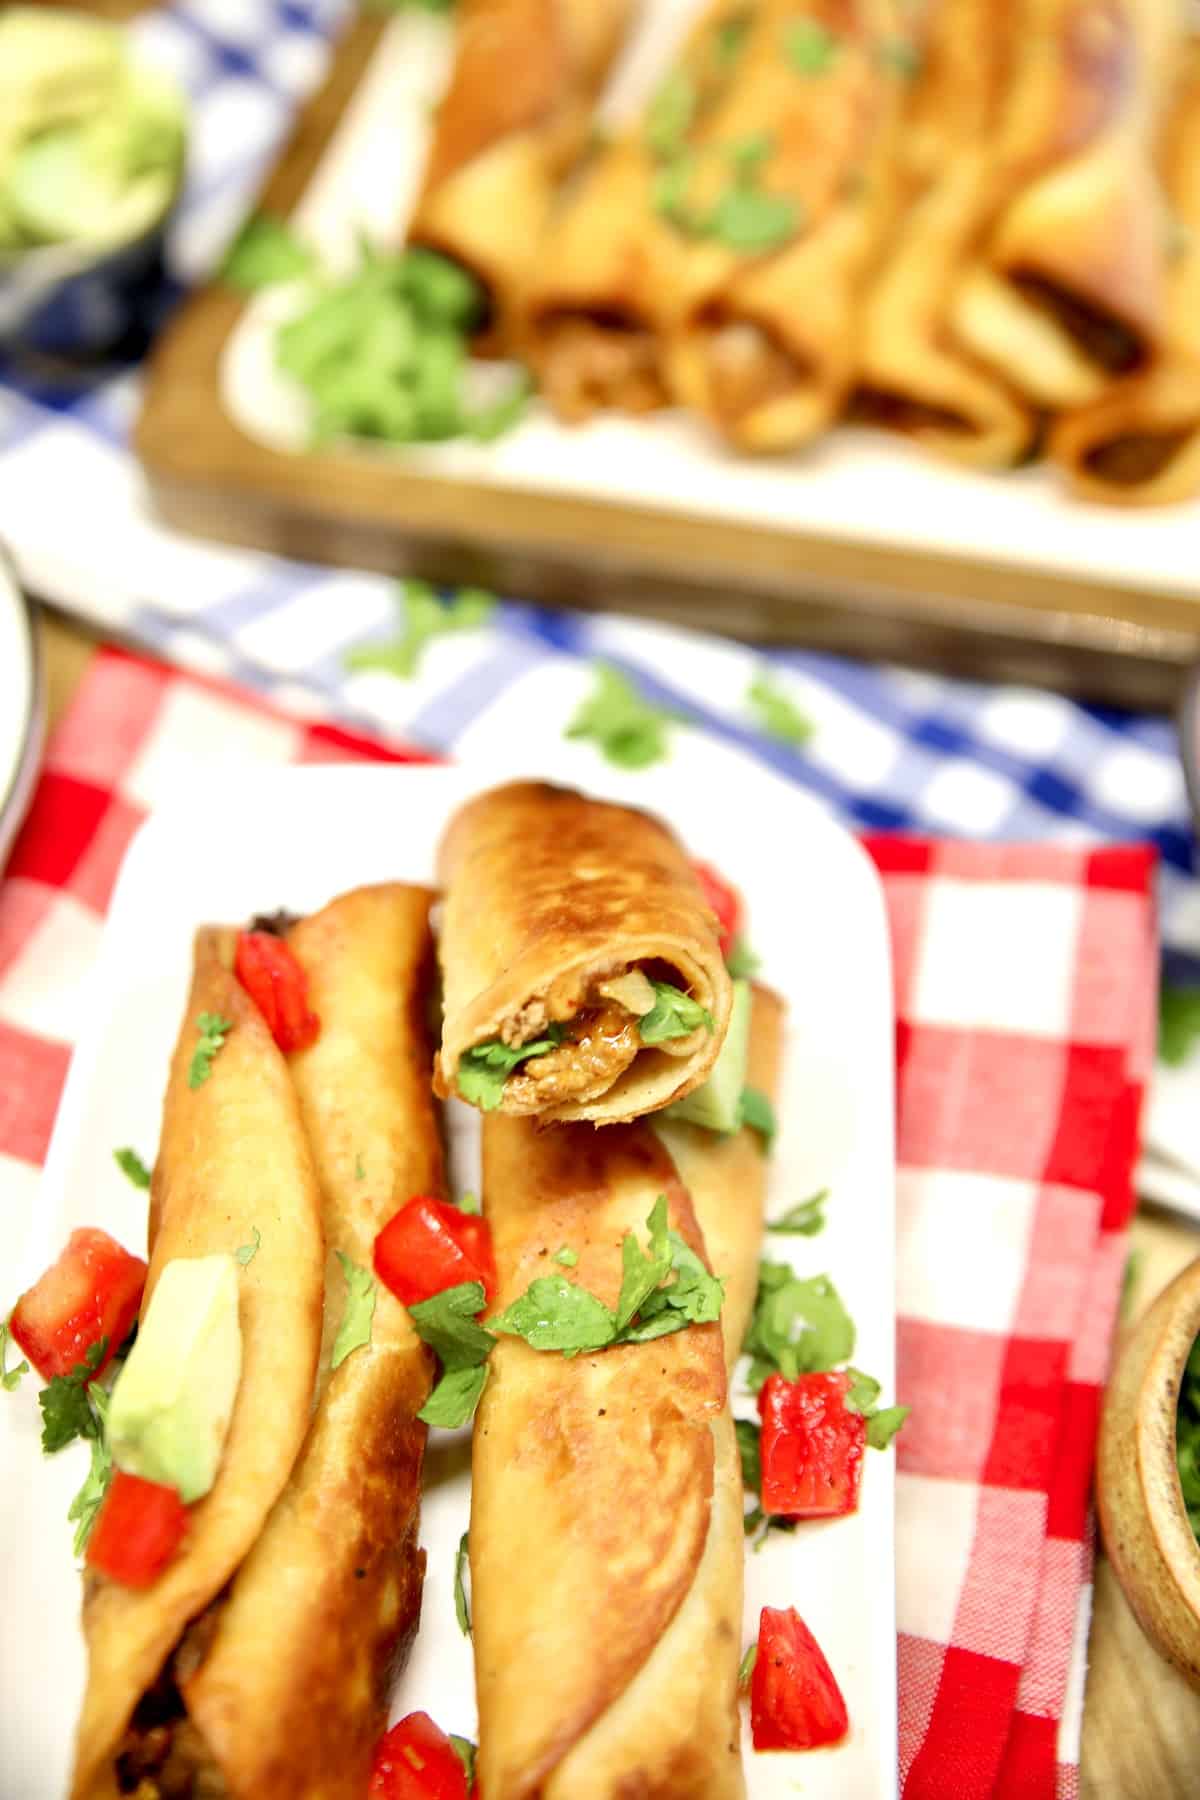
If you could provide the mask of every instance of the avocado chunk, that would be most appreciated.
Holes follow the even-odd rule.
[[[185,1503],[197,1501],[213,1487],[230,1423],[241,1372],[242,1347],[238,1308],[238,1267],[232,1254],[216,1254],[202,1257],[173,1259],[163,1267],[132,1349],[114,1385],[107,1421],[109,1446],[116,1466],[141,1478],[176,1487]]]
[[[752,1004],[751,984],[744,979],[733,982],[733,997],[729,1023],[720,1055],[707,1082],[664,1110],[664,1118],[688,1122],[721,1133],[731,1133],[740,1126],[740,1103],[747,1067]]]

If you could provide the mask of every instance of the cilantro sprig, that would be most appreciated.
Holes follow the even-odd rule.
[[[233,1027],[233,1022],[217,1014],[206,1012],[199,1014],[195,1022],[199,1038],[188,1069],[188,1087],[197,1090],[210,1077],[213,1059],[223,1046],[226,1038]]]
[[[129,1147],[123,1147],[114,1150],[113,1154],[116,1164],[134,1187],[147,1191],[151,1185],[152,1173],[135,1150]]]
[[[777,681],[765,673],[759,672],[752,680],[747,691],[746,702],[760,730],[775,741],[798,748],[808,744],[814,733],[813,723],[800,709]]]
[[[455,1555],[454,1578],[454,1596],[456,1617],[461,1631],[467,1638],[472,1636],[470,1608],[465,1580],[469,1575],[469,1533],[463,1532]]]
[[[346,1282],[347,1292],[343,1313],[331,1354],[330,1369],[335,1371],[354,1350],[370,1344],[378,1290],[375,1279],[371,1272],[355,1264],[342,1252],[338,1250],[337,1255]]]
[[[1193,1531],[1200,1540],[1200,1338],[1193,1345],[1186,1363],[1177,1406],[1176,1431],[1176,1460],[1183,1497]]]
[[[100,1435],[100,1419],[92,1403],[90,1388],[94,1385],[92,1379],[107,1355],[109,1339],[105,1336],[100,1338],[66,1376],[56,1376],[39,1392],[38,1401],[43,1417],[41,1442],[43,1451],[48,1454],[57,1452],[78,1437],[89,1439]]]
[[[743,1348],[750,1356],[748,1384],[756,1392],[768,1375],[777,1371],[792,1381],[802,1374],[831,1369],[850,1360],[855,1344],[855,1327],[829,1276],[798,1277],[789,1264],[764,1261],[760,1264],[758,1288],[753,1315]]]
[[[84,1550],[112,1478],[113,1462],[106,1435],[110,1394],[98,1383],[92,1383],[88,1391],[90,1404],[97,1424],[96,1434],[90,1438],[90,1466],[84,1481],[73,1500],[67,1514],[68,1521],[77,1524],[73,1543],[73,1554],[78,1557]]]
[[[725,959],[727,969],[731,979],[750,979],[761,970],[761,960],[743,935],[739,934],[734,939],[731,947]]]
[[[452,1732],[449,1736],[450,1743],[464,1770],[468,1794],[474,1790],[477,1752],[477,1746],[473,1741]],[[423,4],[432,5],[432,0],[418,0]]]
[[[690,1035],[702,1027],[711,1034],[716,1027],[711,1013],[683,991],[668,983],[652,981],[656,1004],[638,1020],[639,1037],[644,1044],[653,1045]]]
[[[218,277],[227,285],[244,293],[252,293],[266,287],[312,273],[316,260],[311,249],[303,243],[286,221],[273,214],[255,212],[249,216],[227,250]]]
[[[594,687],[567,725],[565,736],[573,740],[593,739],[606,760],[618,767],[639,770],[669,758],[667,728],[678,715],[645,699],[624,672],[602,662],[594,665]]]
[[[0,1387],[10,1392],[17,1388],[23,1376],[29,1372],[30,1365],[27,1360],[23,1359],[11,1369],[7,1366],[11,1333],[9,1320],[5,1318],[0,1324]]]
[[[778,1218],[767,1222],[766,1229],[770,1233],[785,1235],[815,1236],[823,1230],[825,1225],[824,1208],[829,1198],[829,1188],[823,1188],[806,1199],[799,1202]]]
[[[1170,1067],[1181,1067],[1187,1063],[1200,1036],[1200,986],[1183,986],[1164,982],[1160,990],[1158,1048],[1159,1058]]]
[[[527,1060],[543,1055],[561,1044],[564,1034],[563,1026],[549,1024],[544,1037],[519,1046],[507,1045],[498,1038],[487,1040],[466,1050],[460,1058],[456,1075],[458,1091],[462,1098],[485,1112],[496,1110],[501,1103],[505,1081],[515,1068]]]
[[[493,617],[497,604],[496,596],[483,589],[466,587],[440,594],[429,582],[406,578],[397,584],[397,598],[403,608],[400,633],[384,641],[356,646],[345,654],[344,665],[348,672],[380,672],[406,680],[417,675],[426,647],[439,637],[484,628]]]
[[[833,64],[839,51],[839,41],[819,20],[806,18],[798,18],[787,23],[784,28],[782,46],[785,58],[795,71],[809,77],[824,74]]]
[[[778,1132],[778,1125],[774,1107],[768,1095],[760,1089],[748,1085],[743,1087],[738,1106],[738,1126],[745,1125],[758,1132],[763,1137],[765,1150],[769,1151]]]

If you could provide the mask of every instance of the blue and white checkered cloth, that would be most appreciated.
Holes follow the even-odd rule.
[[[1193,839],[1171,723],[1068,702],[1038,691],[984,686],[794,651],[756,651],[698,635],[612,617],[557,614],[515,603],[504,605],[492,626],[434,642],[412,682],[345,669],[349,646],[394,634],[396,593],[385,579],[214,547],[170,533],[151,517],[127,440],[141,381],[136,365],[98,381],[41,381],[0,358],[0,529],[30,586],[103,627],[179,663],[239,679],[284,705],[406,735],[444,751],[462,750],[510,707],[540,707],[547,721],[546,768],[553,770],[561,743],[562,701],[587,685],[579,660],[601,656],[631,672],[646,692],[815,793],[850,825],[996,838],[1151,839],[1162,854],[1163,923],[1169,961],[1200,977],[1200,887],[1192,881]],[[160,299],[164,314],[183,289],[207,271],[240,221],[299,101],[323,72],[330,36],[346,16],[343,0],[188,0],[141,17],[133,28],[145,52],[174,72],[191,97],[194,117],[189,175]],[[804,749],[778,744],[759,733],[744,700],[750,677],[766,661],[816,727]]]

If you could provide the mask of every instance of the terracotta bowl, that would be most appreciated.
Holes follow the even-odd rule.
[[[1200,1551],[1185,1510],[1175,1462],[1176,1408],[1184,1366],[1200,1327],[1200,1262],[1197,1258],[1162,1293],[1122,1343],[1103,1404],[1098,1451],[1097,1495],[1101,1526],[1108,1555],[1135,1616],[1152,1645],[1200,1690]]]

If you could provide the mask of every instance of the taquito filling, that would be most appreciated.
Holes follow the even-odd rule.
[[[210,1607],[189,1628],[155,1684],[140,1699],[114,1759],[118,1791],[137,1800],[228,1800],[229,1790],[203,1736],[188,1716],[180,1685],[199,1664],[217,1621],[219,1602]]]
[[[1047,278],[1032,272],[1014,271],[1011,278],[1014,287],[1029,304],[1050,317],[1087,358],[1107,373],[1115,375],[1133,372],[1145,359],[1145,347],[1140,334],[1124,322],[1078,295],[1068,292]]]
[[[853,418],[906,433],[938,432],[968,434],[978,430],[977,422],[950,408],[925,401],[916,396],[865,386],[855,394],[851,410]]]
[[[1157,434],[1132,432],[1095,444],[1083,458],[1084,467],[1103,481],[1115,486],[1136,486],[1152,481],[1162,474],[1195,434],[1186,428]]]
[[[583,313],[561,313],[548,318],[540,330],[534,356],[544,393],[557,416],[567,423],[580,422],[599,410],[617,410],[640,415],[664,407],[667,397],[660,371],[659,349],[654,333],[633,315],[621,309],[598,309]]]
[[[793,394],[812,372],[760,324],[711,314],[701,323],[708,334],[707,357],[709,397],[714,414],[721,423],[732,427],[756,411]]]

